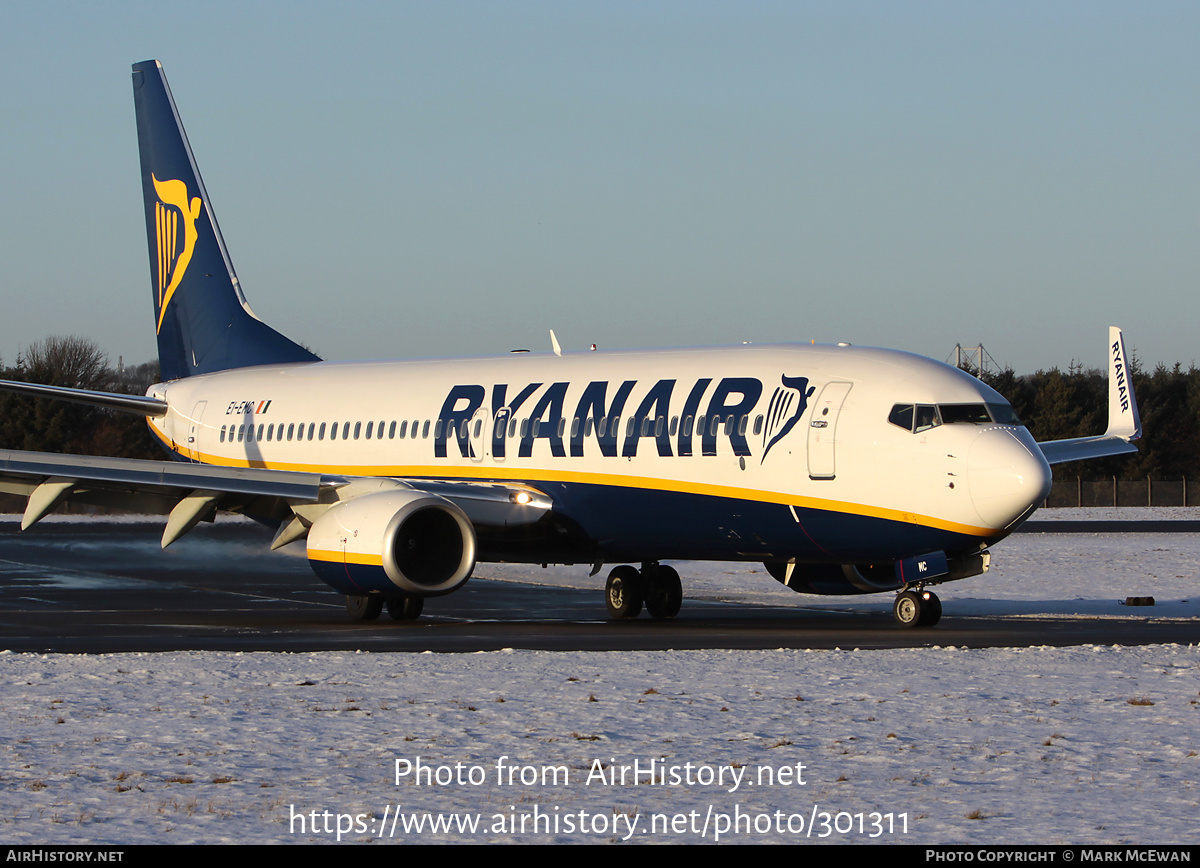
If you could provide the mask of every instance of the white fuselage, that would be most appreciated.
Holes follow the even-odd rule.
[[[307,364],[234,370],[156,385],[151,392],[171,405],[167,416],[149,421],[157,436],[177,455],[204,464],[313,471],[337,475],[523,482],[548,491],[599,545],[623,524],[598,512],[628,508],[649,541],[660,533],[665,557],[815,557],[831,561],[907,557],[932,548],[977,550],[1007,535],[1048,493],[1049,468],[1028,431],[1021,425],[974,421],[906,429],[888,419],[895,406],[1008,405],[996,392],[963,372],[926,358],[897,351],[840,346],[752,345],[736,348],[576,353],[561,356],[521,353],[496,358]],[[670,515],[703,500],[714,515],[699,524],[690,550],[686,516]],[[769,515],[772,527],[764,537],[753,515]],[[794,545],[785,540],[794,524]]]

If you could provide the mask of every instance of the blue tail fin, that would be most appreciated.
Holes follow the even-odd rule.
[[[266,325],[252,313],[243,295],[160,63],[152,60],[133,65],[133,82],[159,355],[164,380],[254,365],[319,361],[318,357]]]

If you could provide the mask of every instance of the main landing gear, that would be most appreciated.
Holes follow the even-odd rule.
[[[931,627],[939,621],[942,613],[941,601],[934,592],[917,587],[917,589],[907,589],[898,594],[895,600],[893,610],[896,621],[903,627]]]
[[[605,597],[608,613],[615,619],[626,619],[638,617],[644,604],[648,613],[655,619],[673,618],[680,610],[682,599],[682,589],[679,574],[671,567],[652,562],[643,563],[641,570],[628,565],[618,566],[611,571],[606,582]]]
[[[385,606],[391,618],[398,621],[415,620],[420,617],[423,609],[423,597],[408,595],[386,598],[381,595],[346,595],[346,608],[351,620],[360,621],[374,620],[379,617]]]

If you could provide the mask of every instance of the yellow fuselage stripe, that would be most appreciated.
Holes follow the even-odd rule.
[[[517,468],[446,465],[314,465],[235,458],[196,452],[174,442],[148,420],[151,429],[172,451],[205,464],[219,466],[253,468],[373,477],[491,480],[514,482],[552,482],[600,485],[702,495],[807,508],[915,524],[981,538],[992,538],[1003,532],[996,529],[969,525],[929,516],[878,506],[850,503],[789,493],[661,478],[541,468]]]

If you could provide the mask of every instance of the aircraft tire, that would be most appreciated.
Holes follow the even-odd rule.
[[[671,567],[659,565],[645,580],[645,606],[648,613],[655,619],[667,619],[675,617],[681,608],[682,598],[681,581],[678,572]]]
[[[623,565],[615,568],[611,571],[606,582],[605,595],[606,606],[611,617],[615,619],[628,619],[637,617],[641,611],[643,603],[643,584],[641,574],[633,566]]]
[[[405,595],[404,597],[389,599],[386,605],[389,615],[393,620],[402,621],[411,621],[419,618],[423,610],[423,597],[412,595]]]
[[[384,603],[383,597],[375,595],[347,595],[345,599],[347,612],[352,620],[359,621],[368,621],[377,619],[382,611]]]
[[[914,628],[922,625],[922,618],[924,614],[925,607],[920,596],[915,591],[905,591],[896,596],[893,609],[895,619],[902,627]]]
[[[925,592],[922,608],[922,612],[919,626],[927,627],[931,627],[939,622],[942,612],[942,607],[941,602],[937,595],[931,592]]]

